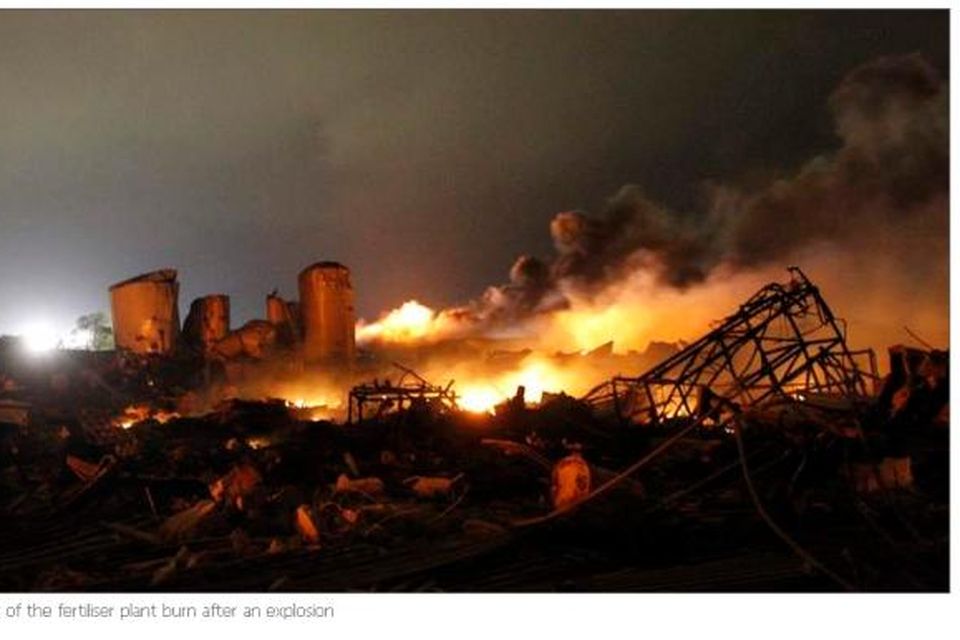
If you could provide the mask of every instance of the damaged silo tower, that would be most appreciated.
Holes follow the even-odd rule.
[[[286,301],[275,292],[266,297],[266,319],[277,328],[277,336],[280,343],[288,346],[299,343],[301,339],[301,332],[299,318],[299,308],[293,303]]]
[[[175,349],[180,331],[178,304],[179,286],[176,269],[160,269],[110,286],[112,320],[116,346],[140,354],[158,353],[163,354],[170,353]]]
[[[230,300],[227,295],[219,294],[214,294],[198,298],[193,301],[183,327],[184,340],[195,348],[207,353],[211,350],[212,346],[227,335],[230,330]]]
[[[298,278],[304,347],[304,354],[306,362],[323,362],[333,364],[347,364],[353,360],[355,349],[355,324],[354,299],[349,270],[337,262],[319,262],[308,267],[301,272]]]

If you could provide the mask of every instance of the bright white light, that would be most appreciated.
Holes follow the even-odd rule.
[[[59,337],[57,333],[49,324],[43,323],[36,323],[24,327],[20,332],[26,348],[33,353],[43,353],[54,349],[58,346]]]

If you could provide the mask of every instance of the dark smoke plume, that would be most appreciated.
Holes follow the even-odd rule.
[[[918,54],[877,59],[850,72],[830,96],[829,105],[841,145],[834,153],[811,159],[794,176],[773,181],[760,189],[746,190],[730,184],[711,188],[706,209],[699,212],[677,212],[650,200],[639,186],[627,185],[614,195],[598,215],[577,211],[558,213],[549,226],[557,253],[549,263],[525,256],[516,261],[507,284],[489,288],[482,298],[451,314],[491,324],[565,306],[564,292],[572,288],[587,295],[640,269],[652,270],[663,284],[682,288],[701,282],[720,264],[741,270],[788,263],[792,254],[816,243],[828,242],[846,251],[856,251],[862,238],[884,236],[889,244],[905,234],[933,238],[947,235],[949,174],[947,87],[935,69]],[[922,258],[945,261],[946,255],[926,255]],[[945,240],[934,252],[945,251]]]
[[[813,241],[828,239],[842,244],[871,229],[886,229],[893,233],[919,223],[934,223],[946,231],[948,219],[946,203],[949,186],[947,91],[935,70],[919,55],[883,58],[852,71],[830,97],[830,106],[842,145],[833,157],[816,159],[807,164],[794,179],[779,181],[759,193],[740,193],[731,188],[715,199],[714,216],[730,228],[729,246],[723,247],[729,258],[738,265],[751,266],[775,260],[779,255]]]

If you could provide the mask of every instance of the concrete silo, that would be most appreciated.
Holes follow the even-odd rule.
[[[299,325],[299,309],[291,303],[286,301],[274,292],[266,296],[266,313],[267,321],[277,327],[278,340],[285,345],[293,345],[301,341],[301,333]]]
[[[176,269],[163,269],[135,277],[113,285],[109,288],[113,328],[117,348],[140,354],[169,354],[176,348],[180,332],[178,301],[179,286]]]
[[[230,301],[229,296],[221,294],[214,294],[195,299],[191,304],[190,310],[184,323],[183,332],[185,340],[193,347],[205,353],[209,352],[214,344],[225,337],[230,332]]]
[[[337,262],[319,262],[306,268],[299,274],[300,312],[304,337],[304,357],[307,362],[321,362],[336,365],[346,365],[353,361],[355,350],[355,323],[354,296],[349,270]]]

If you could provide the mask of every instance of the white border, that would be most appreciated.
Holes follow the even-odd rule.
[[[322,637],[379,638],[383,640],[485,638],[508,638],[601,640],[639,637],[662,638],[764,638],[817,640],[821,637],[871,640],[957,637],[960,609],[956,594],[884,595],[772,594],[768,595],[556,594],[306,594],[297,596],[274,594],[97,595],[0,594],[0,608],[16,602],[54,604],[61,602],[188,604],[199,606],[214,602],[242,605],[254,603],[321,602],[335,606],[334,619],[277,623],[242,621],[89,621],[11,620],[0,617],[0,635],[5,638],[23,638],[19,633],[67,638],[125,638],[170,640],[174,633],[198,634],[216,632],[226,638],[267,638],[271,630],[291,640]],[[691,2],[661,3],[613,2],[590,3],[576,2],[336,2],[271,2],[209,2],[141,3],[117,2],[13,2],[5,8],[298,8],[618,8],[867,9],[948,9],[950,2],[843,2],[809,2],[774,5],[768,2]],[[958,576],[957,526],[951,526],[951,577]],[[951,496],[958,496],[956,445],[951,453]],[[960,225],[955,224],[951,197],[951,246],[958,246]],[[960,284],[951,277],[951,306],[958,300]],[[951,45],[951,85],[955,84],[957,60]],[[951,33],[957,33],[957,12],[950,12]],[[951,332],[956,336],[958,316],[951,313]],[[951,252],[951,276],[956,275],[957,256]],[[950,395],[955,398],[959,378],[954,375]],[[956,102],[951,100],[951,122],[955,122]],[[951,126],[951,153],[955,158],[956,146]],[[958,174],[954,162],[950,178]]]

